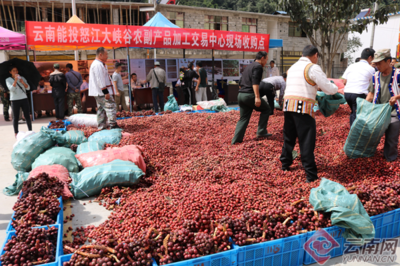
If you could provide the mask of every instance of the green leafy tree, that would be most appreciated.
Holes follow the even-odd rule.
[[[348,39],[347,47],[347,51],[345,53],[345,58],[349,59],[348,60],[348,64],[350,64],[354,63],[355,59],[353,56],[353,55],[362,45],[360,38],[356,36],[352,36],[352,37]]]
[[[313,45],[319,48],[322,67],[328,77],[330,77],[334,57],[337,53],[343,43],[347,38],[349,32],[361,32],[366,29],[367,24],[371,22],[377,24],[386,22],[389,18],[384,15],[390,12],[395,12],[395,7],[391,5],[381,5],[375,13],[373,19],[368,20],[352,21],[363,7],[373,6],[374,0],[284,0],[280,0],[281,7],[286,11],[293,21],[297,22],[299,27],[304,31]]]

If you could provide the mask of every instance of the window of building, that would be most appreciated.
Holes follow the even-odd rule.
[[[168,15],[168,19],[174,24],[181,28],[184,28],[184,13],[182,12],[170,12],[169,10]]]
[[[214,16],[205,16],[205,18],[204,29],[215,30],[219,30],[228,31],[228,17]]]
[[[255,33],[257,33],[257,19],[251,18],[242,18],[242,32]]]
[[[305,33],[300,27],[298,23],[294,22],[289,22],[289,37],[307,37]]]

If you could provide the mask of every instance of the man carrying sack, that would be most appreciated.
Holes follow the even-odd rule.
[[[400,71],[391,66],[391,56],[390,49],[381,49],[376,52],[374,58],[373,62],[378,69],[378,71],[374,75],[368,89],[369,92],[367,96],[366,100],[375,104],[382,104],[389,103],[392,107],[391,122],[385,133],[384,156],[387,161],[391,162],[397,159],[398,153],[398,143],[400,128],[400,115],[399,111],[400,101],[400,91],[399,87],[400,75]]]
[[[284,129],[283,127],[284,142],[280,159],[282,164],[282,170],[289,171],[293,161],[293,157],[292,153],[298,137],[301,155],[301,160],[307,176],[307,184],[318,179],[314,153],[316,138],[316,125],[313,108],[316,103],[316,95],[319,88],[328,95],[333,95],[338,92],[338,87],[329,81],[319,65],[317,65],[319,52],[317,48],[311,45],[307,45],[303,50],[303,55],[288,71],[286,89],[283,102],[284,120]]]

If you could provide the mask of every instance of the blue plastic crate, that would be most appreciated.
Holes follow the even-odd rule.
[[[193,259],[167,264],[169,266],[236,266],[237,264],[237,258],[239,247],[235,245],[233,245],[233,249],[226,251],[214,254]],[[153,262],[153,266],[158,266],[158,265],[154,259]]]
[[[238,266],[276,266],[280,265],[291,266],[297,266],[303,264],[304,256],[304,251],[303,247],[305,242],[306,242],[307,234],[298,235],[266,242],[255,244],[247,246],[239,247],[238,258]]]
[[[61,209],[57,216],[56,224],[61,226],[61,229],[63,229],[63,204],[62,197],[59,197],[58,199],[60,203],[60,207]],[[14,213],[16,212],[13,212],[11,219],[7,227],[6,232],[14,232],[15,230],[12,225],[12,221],[14,217]],[[22,196],[22,191],[21,194]]]
[[[70,121],[66,120],[62,120],[64,123],[65,127],[63,128],[52,129],[52,130],[59,131],[67,131],[67,126],[71,125],[72,123]],[[49,128],[51,124],[51,123],[50,121],[48,127]]]
[[[58,266],[63,266],[64,262],[66,262],[70,261],[71,258],[73,254],[67,254],[69,255],[64,255],[59,257],[58,262]]]
[[[387,239],[394,238],[400,236],[400,209],[397,209],[392,211],[371,217],[371,219],[375,227],[375,238],[389,238]]]
[[[59,257],[63,254],[62,237],[62,230],[60,226],[58,225],[50,225],[50,227],[57,227],[58,229],[58,233],[57,237],[55,261],[45,264],[38,264],[41,266],[58,266],[58,261]],[[8,232],[5,240],[1,248],[0,255],[6,254],[5,253],[4,248],[6,244],[12,237],[16,235],[15,231],[11,232]],[[48,227],[46,226],[36,227],[38,228],[45,228],[47,231]],[[1,260],[0,262],[0,266],[1,266]]]

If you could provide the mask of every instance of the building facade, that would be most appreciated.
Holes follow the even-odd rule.
[[[295,23],[291,22],[288,16],[206,8],[175,5],[157,5],[142,3],[83,1],[76,1],[77,14],[82,21],[86,23],[133,25],[143,26],[156,12],[160,12],[172,22],[180,27],[198,29],[209,29],[270,34],[270,39],[283,39],[283,48],[269,49],[269,60],[274,60],[280,69],[287,70],[301,55],[302,49],[311,42]],[[4,5],[0,7],[1,25],[11,30],[24,33],[24,20],[35,21],[66,22],[72,15],[71,2],[64,0],[38,0],[29,2],[21,0],[2,0]],[[130,49],[130,59],[154,58],[154,55],[158,58],[212,58],[212,51],[206,50],[158,49],[154,50],[140,49]],[[74,51],[61,51],[57,53],[51,52],[36,52],[36,61],[46,61],[69,60],[74,58]],[[226,51],[214,51],[214,58],[219,59],[254,59],[254,53],[250,53]],[[0,60],[17,57],[24,58],[25,51],[9,51],[0,55]],[[335,57],[334,64],[339,66],[344,64],[341,54],[345,52],[348,43],[344,42],[339,52]],[[126,49],[115,49],[112,56],[117,59],[126,58]],[[94,59],[94,51],[80,51],[80,59]]]

